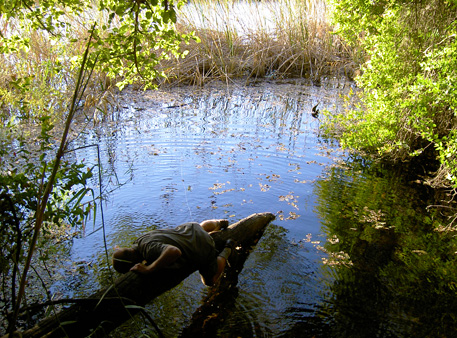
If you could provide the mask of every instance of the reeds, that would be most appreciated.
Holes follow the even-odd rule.
[[[80,32],[81,39],[75,42],[61,43],[49,38],[49,33],[36,30],[30,26],[23,25],[19,26],[15,19],[1,22],[3,36],[7,36],[19,31],[21,36],[29,40],[28,48],[18,48],[16,52],[0,54],[0,100],[1,106],[0,121],[6,124],[9,117],[19,117],[25,119],[37,119],[44,114],[50,116],[58,116],[63,114],[67,108],[69,98],[73,89],[76,68],[72,61],[73,57],[81,54],[81,47],[87,32]]]
[[[189,51],[185,60],[170,60],[164,67],[169,83],[180,83],[201,85],[210,80],[215,79],[227,81],[236,77],[245,77],[249,81],[253,79],[265,78],[307,77],[318,81],[322,76],[337,75],[343,72],[350,76],[354,71],[349,51],[337,36],[333,35],[331,28],[326,18],[326,8],[324,0],[291,0],[261,1],[249,0],[242,1],[230,0],[194,0],[183,7],[179,15],[178,29],[183,32],[195,31],[201,42],[182,47]]]
[[[343,72],[350,76],[354,70],[351,63],[350,52],[333,32],[326,18],[326,8],[324,0],[270,0],[266,1],[244,0],[193,0],[182,7],[178,14],[178,30],[183,33],[194,31],[201,41],[182,46],[188,53],[185,59],[171,58],[162,62],[160,68],[169,78],[157,80],[158,84],[186,84],[201,85],[213,79],[228,81],[234,78],[246,78],[247,83],[262,78],[306,77],[317,81],[324,76],[339,75]],[[25,30],[20,34],[31,38],[30,49],[6,56],[0,55],[0,95],[3,111],[12,109],[21,110],[25,103],[36,106],[24,111],[31,115],[34,111],[53,110],[64,107],[75,77],[72,57],[81,54],[81,47],[88,33],[81,22],[82,18],[71,18],[74,40],[56,43],[42,32],[37,32],[31,27],[15,27],[14,19],[7,21],[0,18],[0,26],[3,36],[14,30]],[[89,93],[92,99],[85,103],[94,106],[103,96],[103,92],[113,83],[102,73],[97,73],[94,77]],[[92,20],[102,23],[107,20],[103,13],[84,13]],[[24,90],[24,83],[17,83],[16,78],[29,81],[29,90]],[[0,120],[10,115],[0,111]],[[100,110],[93,106],[90,115]]]

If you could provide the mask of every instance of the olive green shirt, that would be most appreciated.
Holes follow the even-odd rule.
[[[160,229],[154,230],[143,235],[135,241],[135,247],[149,264],[156,260],[165,248],[169,245],[175,246],[181,250],[182,254],[174,264],[168,268],[178,269],[183,267],[188,268],[193,268],[194,271],[199,270],[200,274],[206,278],[210,278],[216,274],[217,268],[217,253],[213,239],[198,223],[189,222],[181,225],[175,228]]]

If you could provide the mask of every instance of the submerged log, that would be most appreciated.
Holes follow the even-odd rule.
[[[160,295],[176,286],[192,273],[194,269],[170,270],[164,269],[147,276],[131,272],[121,276],[109,287],[95,293],[86,299],[43,320],[32,328],[23,332],[21,337],[85,337],[89,335],[93,337],[103,337],[139,312],[144,311],[142,307]],[[259,237],[265,228],[275,217],[270,213],[254,214],[231,225],[225,230],[211,234],[219,251],[223,247],[226,239],[234,239],[241,248],[251,246]]]

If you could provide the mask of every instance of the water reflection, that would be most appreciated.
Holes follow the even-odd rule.
[[[317,268],[315,257],[303,243],[291,244],[287,237],[287,230],[279,226],[271,225],[256,248],[254,255],[245,262],[242,274],[228,277],[229,281],[224,281],[222,288],[218,290],[210,290],[201,307],[195,312],[190,325],[183,330],[182,337],[189,337],[240,336],[244,337],[267,336],[275,336],[279,333],[287,331],[299,315],[303,318],[312,312],[313,304],[318,297],[318,291],[314,274]],[[239,265],[232,262],[232,267],[240,270]]]
[[[311,109],[318,100],[323,106],[337,113],[344,86],[336,82],[318,88],[297,84],[262,85],[254,88],[216,87],[203,89],[185,88],[146,93],[126,92],[122,98],[123,109],[118,120],[106,123],[86,140],[101,144],[104,168],[110,168],[125,185],[110,194],[106,209],[106,240],[109,248],[115,245],[127,245],[142,232],[193,220],[198,221],[211,218],[228,218],[234,221],[254,213],[268,211],[278,215],[247,260],[235,286],[227,292],[223,302],[213,304],[215,316],[219,316],[215,336],[328,337],[449,337],[457,335],[455,322],[457,269],[456,264],[457,245],[454,234],[434,231],[440,220],[437,214],[425,212],[431,192],[411,182],[400,172],[356,158],[349,158],[344,162],[334,162],[332,147],[318,137],[319,121],[311,117]],[[202,286],[195,273],[176,288],[156,299],[147,309],[167,337],[179,336],[184,328],[192,326],[192,314],[206,302],[210,290]],[[96,262],[81,284],[75,275],[67,287],[72,293],[75,285],[84,285],[84,289],[74,291],[78,295],[88,294],[107,281],[103,234],[97,233],[75,240],[72,252],[74,262]],[[121,337],[145,335],[155,336],[154,330],[139,318],[122,325],[112,336]],[[95,156],[89,148],[83,156],[89,160]],[[66,288],[59,283],[60,291]]]
[[[324,249],[328,252],[327,269],[329,290],[318,312],[327,324],[330,337],[450,337],[456,334],[455,310],[457,305],[455,290],[455,251],[457,243],[453,234],[439,232],[434,230],[440,220],[437,214],[425,212],[428,200],[432,195],[428,190],[395,173],[390,168],[383,168],[378,164],[364,164],[356,158],[347,169],[333,168],[327,172],[327,178],[316,183],[316,193],[319,197],[319,211],[328,239]]]
[[[128,245],[141,233],[153,229],[212,218],[228,218],[233,222],[256,212],[273,212],[278,216],[247,259],[235,285],[224,294],[223,301],[211,303],[216,321],[214,336],[271,337],[396,337],[454,336],[457,326],[455,322],[457,270],[455,266],[457,244],[453,234],[433,231],[440,219],[434,212],[425,212],[431,193],[405,178],[402,173],[358,158],[335,161],[337,150],[320,138],[318,132],[319,121],[311,117],[311,108],[317,103],[337,113],[340,105],[340,95],[348,87],[336,81],[318,88],[302,84],[265,84],[255,87],[221,86],[199,89],[189,87],[163,91],[140,93],[129,90],[122,95],[119,119],[101,125],[86,141],[100,143],[104,170],[116,174],[115,179],[126,184],[110,194],[105,208],[106,238],[99,232],[75,240],[72,250],[72,262],[90,262],[91,269],[82,276],[74,275],[67,285],[68,294],[82,296],[107,283],[109,279],[104,248],[105,239],[109,250],[115,245]],[[175,337],[194,325],[193,315],[209,301],[210,290],[202,286],[197,274],[193,274],[176,288],[164,294],[147,307],[149,312],[167,337]],[[154,329],[139,317],[114,332],[112,337],[156,336]],[[89,162],[96,156],[89,147],[82,156]],[[59,291],[65,290],[65,281],[59,281]],[[100,221],[97,217],[93,228],[98,228]]]

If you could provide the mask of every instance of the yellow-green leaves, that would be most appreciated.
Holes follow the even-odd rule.
[[[338,26],[338,32],[354,45],[363,49],[366,58],[362,67],[363,73],[356,79],[362,91],[360,97],[361,103],[356,109],[352,108],[344,116],[338,116],[336,124],[344,131],[340,132],[342,145],[402,160],[422,154],[424,149],[428,149],[426,161],[430,161],[430,150],[434,148],[442,176],[452,180],[442,180],[438,185],[451,185],[457,188],[457,181],[453,173],[457,165],[455,152],[457,121],[457,45],[456,41],[457,27],[455,20],[455,5],[440,0],[406,3],[402,1],[390,0],[382,2],[363,0],[353,1],[331,1],[333,5],[332,17]]]

